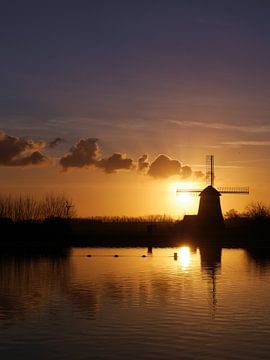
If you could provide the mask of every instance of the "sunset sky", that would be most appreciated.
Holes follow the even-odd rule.
[[[175,192],[178,187],[203,187],[205,183],[205,154],[215,155],[215,185],[220,186],[250,186],[250,196],[222,195],[222,207],[224,212],[232,208],[242,211],[249,202],[262,201],[269,205],[270,158],[270,2],[266,0],[180,0],[147,0],[33,1],[9,0],[1,3],[0,22],[1,71],[0,94],[0,178],[1,194],[42,194],[64,192],[74,199],[79,216],[168,214],[174,217],[197,212],[198,198],[180,199]]]

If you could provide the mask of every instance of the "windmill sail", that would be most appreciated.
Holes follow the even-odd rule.
[[[214,187],[214,181],[215,177],[214,172],[214,156],[212,155],[206,155],[206,185],[209,186]],[[228,186],[226,187],[216,187],[216,190],[221,194],[242,194],[244,195],[249,194],[249,187],[244,187]],[[186,189],[185,188],[180,189],[182,188],[176,190],[177,193],[184,193],[182,192],[188,193],[199,194],[201,193],[203,189],[194,189],[190,188]]]
[[[221,194],[240,194],[244,195],[249,194],[249,187],[214,187],[214,155],[206,155],[206,182],[207,186],[203,189],[193,189],[191,188],[187,189],[183,188],[181,189],[177,189],[177,193],[189,193],[200,196],[200,199],[198,211],[196,219],[196,224],[202,229],[222,229],[224,225],[224,221],[221,208],[220,199]]]
[[[206,158],[206,185],[209,185],[214,186],[214,156],[212,155],[207,155]]]
[[[217,187],[217,190],[222,194],[249,194],[249,187]]]

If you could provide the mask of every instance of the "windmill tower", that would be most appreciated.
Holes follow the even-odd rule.
[[[219,228],[223,226],[224,222],[223,216],[221,211],[220,198],[221,194],[239,194],[244,195],[249,194],[249,187],[214,187],[214,155],[206,155],[206,182],[207,186],[203,189],[177,189],[177,194],[182,192],[199,194],[200,198],[199,207],[197,217],[197,224],[201,226],[206,228],[209,226]]]

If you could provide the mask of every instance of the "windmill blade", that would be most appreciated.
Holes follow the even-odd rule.
[[[218,187],[217,190],[222,194],[241,194],[245,195],[249,194],[249,187]]]
[[[201,193],[202,191],[202,189],[177,189],[176,192],[179,193]]]
[[[214,156],[212,155],[206,155],[206,185],[209,185],[214,186]]]

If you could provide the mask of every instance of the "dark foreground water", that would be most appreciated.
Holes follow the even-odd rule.
[[[270,347],[270,250],[256,251],[225,249],[200,249],[183,247],[176,249],[153,249],[152,253],[147,253],[147,249],[128,249],[84,248],[71,250],[67,255],[41,256],[2,255],[0,259],[0,359],[178,359],[269,359]],[[177,259],[172,256],[177,252]],[[86,257],[87,253],[95,256]],[[112,257],[116,253],[120,257]]]

